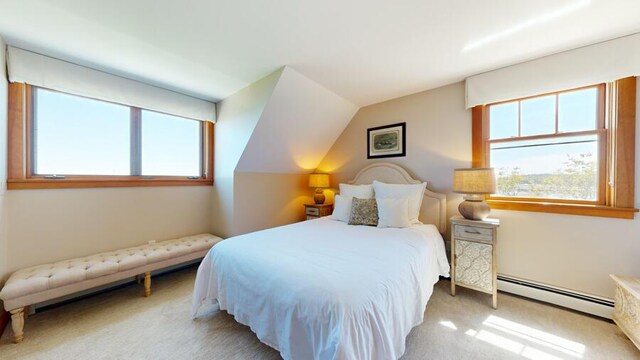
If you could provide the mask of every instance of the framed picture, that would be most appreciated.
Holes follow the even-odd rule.
[[[371,128],[367,129],[367,135],[368,159],[376,158],[399,157],[406,156],[406,145],[405,141],[406,129],[406,123],[398,123],[394,124]]]

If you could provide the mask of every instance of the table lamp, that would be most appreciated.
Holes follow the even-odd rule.
[[[314,200],[315,204],[323,204],[325,200],[325,196],[323,193],[323,188],[328,188],[330,183],[329,174],[318,173],[310,174],[309,181],[309,187],[316,188],[314,196]]]
[[[481,220],[487,217],[490,213],[490,207],[484,200],[484,195],[488,194],[492,194],[496,192],[496,180],[495,173],[493,168],[473,168],[469,169],[454,169],[453,192],[466,194],[465,199],[458,207],[459,212],[464,218],[472,220]]]

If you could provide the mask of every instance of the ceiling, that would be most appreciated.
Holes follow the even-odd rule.
[[[430,0],[341,0],[310,1],[290,0],[271,1],[249,0],[55,0],[0,0],[0,34],[11,44],[214,101],[220,100],[281,67],[287,65],[355,104],[362,106],[452,83],[481,72],[640,31],[640,0],[493,0],[479,1],[457,0],[442,1]]]

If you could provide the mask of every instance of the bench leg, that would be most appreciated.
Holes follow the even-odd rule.
[[[23,339],[24,315],[24,308],[25,307],[21,308],[10,310],[12,323],[12,328],[14,336],[13,341],[15,344],[20,343]]]
[[[144,279],[145,297],[149,297],[151,293],[151,276],[150,272],[146,272],[144,275]]]

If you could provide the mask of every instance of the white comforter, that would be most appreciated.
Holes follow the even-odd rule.
[[[198,269],[193,298],[192,313],[195,318],[202,305],[218,303],[220,308],[233,315],[237,321],[250,327],[261,341],[278,350],[285,359],[397,359],[404,353],[406,337],[412,328],[423,321],[424,310],[439,275],[448,276],[449,268],[442,237],[433,225],[417,225],[406,229],[379,228],[364,226],[350,226],[338,221],[322,218],[239,236],[220,242],[211,249]]]

